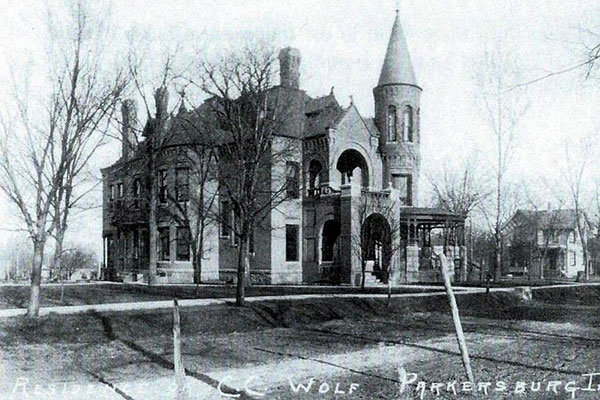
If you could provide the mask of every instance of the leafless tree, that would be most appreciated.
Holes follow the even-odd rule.
[[[206,238],[218,228],[216,217],[218,213],[217,201],[219,188],[216,163],[218,147],[216,142],[209,136],[203,135],[206,119],[205,110],[201,107],[195,107],[191,110],[187,111],[183,102],[176,119],[175,127],[170,128],[178,131],[178,135],[186,138],[179,151],[177,157],[180,166],[176,172],[175,183],[175,190],[168,195],[169,204],[166,208],[171,218],[187,231],[187,237],[183,239],[190,244],[194,274],[194,282],[200,284],[202,279],[202,265],[205,253],[212,250]]]
[[[582,246],[584,269],[584,278],[587,282],[590,278],[587,232],[589,226],[593,225],[589,217],[586,209],[591,203],[589,195],[586,190],[586,183],[590,160],[589,161],[591,144],[586,140],[579,144],[580,150],[576,156],[576,150],[566,145],[565,150],[566,168],[562,171],[565,182],[567,186],[571,204],[575,212],[577,233],[580,239]]]
[[[357,206],[357,219],[351,233],[351,250],[359,261],[361,266],[361,290],[365,290],[367,260],[371,257],[378,257],[370,251],[377,251],[377,247],[381,248],[381,259],[375,260],[380,264],[375,266],[377,272],[388,284],[388,307],[390,303],[392,274],[399,271],[392,271],[394,264],[393,260],[395,255],[405,244],[400,240],[402,225],[400,219],[400,208],[397,201],[389,197],[374,193],[373,195],[363,194]]]
[[[477,175],[474,165],[477,165],[470,159],[461,170],[449,171],[447,162],[445,165],[442,178],[437,177],[430,177],[430,181],[434,195],[434,204],[438,207],[448,210],[459,215],[467,216],[480,204],[489,197],[490,193],[489,189],[485,187],[482,177]]]
[[[49,65],[51,80],[47,94],[20,92],[17,88],[12,99],[18,112],[16,119],[6,114],[2,118],[3,138],[0,148],[0,187],[13,205],[17,207],[33,244],[34,258],[31,276],[31,292],[27,315],[36,318],[39,312],[41,271],[46,243],[51,234],[57,231],[57,243],[61,246],[67,226],[69,211],[85,192],[77,194],[73,193],[73,187],[81,177],[85,166],[104,139],[104,133],[126,82],[121,74],[105,75],[101,67],[97,43],[89,43],[94,39],[93,30],[97,28],[83,2],[78,2],[70,6],[66,33],[52,30],[54,21],[51,17],[48,22],[50,29],[50,46],[57,54],[49,59],[54,63]],[[32,107],[32,98],[41,98],[44,103],[41,118]]]
[[[519,71],[516,59],[506,51],[501,42],[496,42],[492,48],[485,51],[482,58],[477,65],[475,76],[477,102],[480,107],[490,135],[494,140],[495,160],[490,162],[494,180],[493,201],[483,203],[481,208],[488,225],[493,233],[495,245],[495,257],[494,275],[497,280],[501,276],[502,238],[506,224],[515,212],[515,192],[514,187],[507,179],[507,175],[512,158],[519,124],[528,108],[528,101],[524,92],[524,88],[514,88],[513,83],[519,81]]]
[[[177,91],[182,72],[185,68],[179,65],[179,61],[176,55],[177,49],[168,51],[159,57],[153,56],[137,42],[131,41],[128,59],[128,70],[134,97],[141,100],[143,116],[137,112],[135,100],[128,100],[123,103],[123,111],[122,128],[125,132],[117,138],[123,141],[122,145],[127,149],[123,161],[133,164],[130,172],[137,175],[128,177],[132,182],[139,178],[139,193],[135,193],[136,201],[142,202],[140,208],[148,214],[148,285],[156,282],[158,259],[158,228],[161,200],[167,201],[168,192],[161,193],[159,172],[170,162],[171,157],[167,155],[175,137],[179,132],[173,125],[182,100],[169,104],[169,93]],[[128,212],[126,206],[117,212]],[[147,118],[144,125],[140,117]]]
[[[229,55],[216,62],[203,62],[198,79],[190,79],[191,83],[209,98],[203,105],[204,125],[204,135],[218,142],[219,146],[216,156],[217,171],[219,182],[219,196],[228,201],[232,208],[231,215],[222,212],[215,216],[215,220],[233,233],[238,243],[236,305],[244,305],[245,287],[249,282],[249,254],[252,237],[256,229],[271,211],[288,200],[299,197],[299,171],[289,171],[288,160],[295,160],[301,149],[298,139],[294,137],[300,129],[293,115],[294,108],[303,102],[298,91],[274,85],[275,66],[276,59],[274,51],[266,46],[251,46],[236,54]],[[290,172],[297,176],[288,176]]]

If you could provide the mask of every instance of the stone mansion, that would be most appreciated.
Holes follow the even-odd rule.
[[[426,134],[420,127],[420,97],[423,89],[418,85],[397,12],[393,25],[379,79],[373,90],[375,103],[374,118],[363,117],[354,104],[340,106],[333,93],[313,99],[302,90],[299,69],[301,58],[300,51],[294,48],[284,48],[279,52],[280,82],[277,88],[298,100],[299,107],[294,108],[295,132],[287,137],[296,142],[298,149],[282,167],[295,166],[292,174],[298,190],[270,211],[266,220],[267,228],[254,231],[250,260],[250,277],[253,282],[273,284],[298,284],[331,283],[353,285],[377,285],[391,280],[393,284],[436,281],[440,278],[433,249],[444,246],[454,264],[454,279],[466,279],[466,253],[464,243],[464,216],[437,209],[418,207],[421,137]],[[158,220],[158,244],[155,249],[149,248],[149,227],[147,210],[139,204],[140,182],[130,176],[136,164],[135,150],[128,149],[124,139],[122,158],[103,170],[103,202],[104,278],[128,281],[149,281],[148,257],[153,251],[157,260],[155,282],[194,282],[194,271],[186,229],[163,215]],[[233,282],[236,276],[237,242],[226,226],[216,226],[207,233],[200,278],[202,282]],[[160,187],[178,194],[190,190],[186,169],[174,162],[160,171]],[[123,136],[132,135],[126,121],[131,120],[132,103],[123,102]],[[227,197],[221,196],[215,201],[221,216],[230,212]]]

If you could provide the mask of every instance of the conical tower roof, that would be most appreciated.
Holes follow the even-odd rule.
[[[397,84],[408,84],[417,86],[416,80],[405,38],[402,29],[398,10],[397,10],[384,61],[379,79],[378,85]]]

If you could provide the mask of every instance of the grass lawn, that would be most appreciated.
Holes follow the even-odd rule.
[[[227,305],[181,308],[184,361],[189,379],[214,388],[222,377],[227,376],[231,387],[241,390],[249,374],[260,374],[269,392],[268,399],[327,398],[398,399],[399,381],[397,369],[399,364],[428,384],[465,379],[445,296],[416,298],[395,298],[390,310],[381,299],[347,298],[260,302],[241,309]],[[534,301],[518,302],[510,293],[468,294],[457,297],[476,379],[485,382],[505,381],[511,388],[518,382],[574,381],[580,387],[586,386],[582,374],[600,371],[600,286],[542,289],[533,292]],[[168,309],[142,312],[96,313],[45,316],[36,321],[18,318],[0,320],[0,370],[4,371],[0,384],[0,393],[11,390],[17,377],[26,375],[30,383],[67,382],[109,382],[115,386],[142,379],[155,381],[172,375],[172,315]],[[331,392],[321,395],[313,389],[310,393],[293,393],[286,379],[291,375],[302,381],[313,378],[320,382],[341,382],[344,391],[351,382],[360,385],[355,394],[342,396]],[[513,392],[493,392],[480,398],[571,399],[563,389],[555,395],[544,390],[517,397]],[[435,396],[427,389],[422,398],[473,398],[465,394]],[[578,392],[576,398],[599,398],[596,392]],[[413,384],[410,398],[421,398],[421,391]],[[151,398],[138,395],[121,385],[132,398]]]
[[[136,284],[67,284],[64,288],[64,303],[60,304],[60,294],[61,290],[59,285],[42,285],[42,307],[62,305],[77,305],[164,300],[204,298],[230,298],[235,297],[235,287],[228,285],[200,285],[198,289],[190,285],[163,285],[151,286]],[[360,288],[344,286],[334,287],[298,286],[251,286],[246,289],[246,296],[250,297],[257,296],[306,294],[336,294],[363,293],[370,294],[379,293],[387,293],[387,288],[368,288],[363,292]],[[0,309],[15,308],[25,308],[29,300],[29,286],[0,286]],[[432,291],[435,289],[425,289],[417,287],[403,287],[393,289],[393,293],[415,293]],[[440,285],[440,290],[444,289]]]

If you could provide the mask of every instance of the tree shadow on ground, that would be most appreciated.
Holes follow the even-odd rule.
[[[106,338],[112,341],[118,341],[132,350],[141,354],[154,363],[168,370],[174,370],[174,363],[161,355],[143,347],[131,340],[119,337],[114,331],[111,319],[107,316],[94,311],[93,315],[101,321]],[[235,395],[236,398],[244,400],[252,400],[253,398],[244,393],[226,385],[222,384],[217,380],[205,374],[201,373],[185,368],[185,372],[187,376],[190,376],[207,384],[216,389],[218,388],[224,392],[231,395]]]

